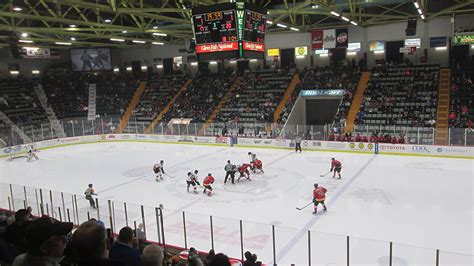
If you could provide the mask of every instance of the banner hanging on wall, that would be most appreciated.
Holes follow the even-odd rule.
[[[474,44],[474,35],[458,35],[454,36],[452,40],[453,40],[453,45],[459,45]]]
[[[327,49],[336,48],[336,33],[335,29],[331,29],[329,30],[324,30],[323,35],[323,45],[324,49]]]
[[[305,56],[309,53],[308,52],[307,46],[303,46],[299,47],[295,47],[295,56],[301,56],[299,57],[303,56]]]
[[[312,50],[318,50],[323,48],[323,31],[321,30],[313,30],[311,34],[312,34]]]
[[[447,37],[431,37],[430,40],[430,48],[441,47],[446,47],[447,45]]]
[[[348,46],[348,29],[346,28],[344,29],[336,29],[336,48],[347,48]]]

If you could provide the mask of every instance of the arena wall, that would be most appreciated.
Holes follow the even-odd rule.
[[[452,158],[469,159],[474,159],[474,147],[447,146],[425,145],[370,143],[318,141],[308,140],[304,140],[302,143],[303,150],[310,151],[337,152],[395,155]],[[230,146],[230,138],[226,137],[216,137],[194,136],[160,135],[130,134],[109,134],[105,135],[94,135],[73,137],[42,141],[34,143],[38,150],[73,145],[104,142],[137,142],[160,143],[195,145],[226,146]],[[233,146],[247,148],[251,147],[256,148],[287,149],[290,150],[294,149],[294,141],[286,139],[239,138],[237,143]],[[26,151],[31,144],[25,144],[0,150],[0,157],[7,157],[11,149],[22,150]]]

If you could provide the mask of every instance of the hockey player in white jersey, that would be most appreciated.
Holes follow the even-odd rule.
[[[163,172],[164,174],[163,170],[162,165],[158,164],[155,164],[153,168],[153,170],[155,174],[155,179],[158,183],[161,180],[163,180]]]
[[[195,169],[195,173],[188,172],[187,176],[188,176],[186,181],[187,183],[187,190],[189,193],[189,189],[191,185],[193,186],[194,190],[193,192],[196,193],[198,193],[196,184],[199,185],[200,185],[197,175],[198,171],[196,170]]]
[[[33,159],[38,160],[39,160],[39,158],[36,154],[37,150],[36,149],[33,145],[31,145],[28,150],[27,154],[28,160],[26,161],[31,162]]]

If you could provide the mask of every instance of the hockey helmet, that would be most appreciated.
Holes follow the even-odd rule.
[[[331,160],[335,160],[335,158],[331,158]]]
[[[318,184],[316,183],[314,183],[314,187],[317,188],[318,188]]]
[[[193,173],[189,172],[187,174],[188,176],[192,174]]]
[[[198,170],[195,170],[194,173],[197,174],[198,172]]]

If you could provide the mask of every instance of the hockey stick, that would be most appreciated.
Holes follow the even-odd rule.
[[[324,174],[321,174],[320,177],[324,177],[328,175],[328,174],[332,172],[333,171],[330,171]]]
[[[314,202],[311,202],[306,205],[300,208],[296,207],[297,210],[303,210],[304,209],[313,203]]]
[[[176,178],[173,176],[171,176],[165,173],[163,174],[171,178]]]

